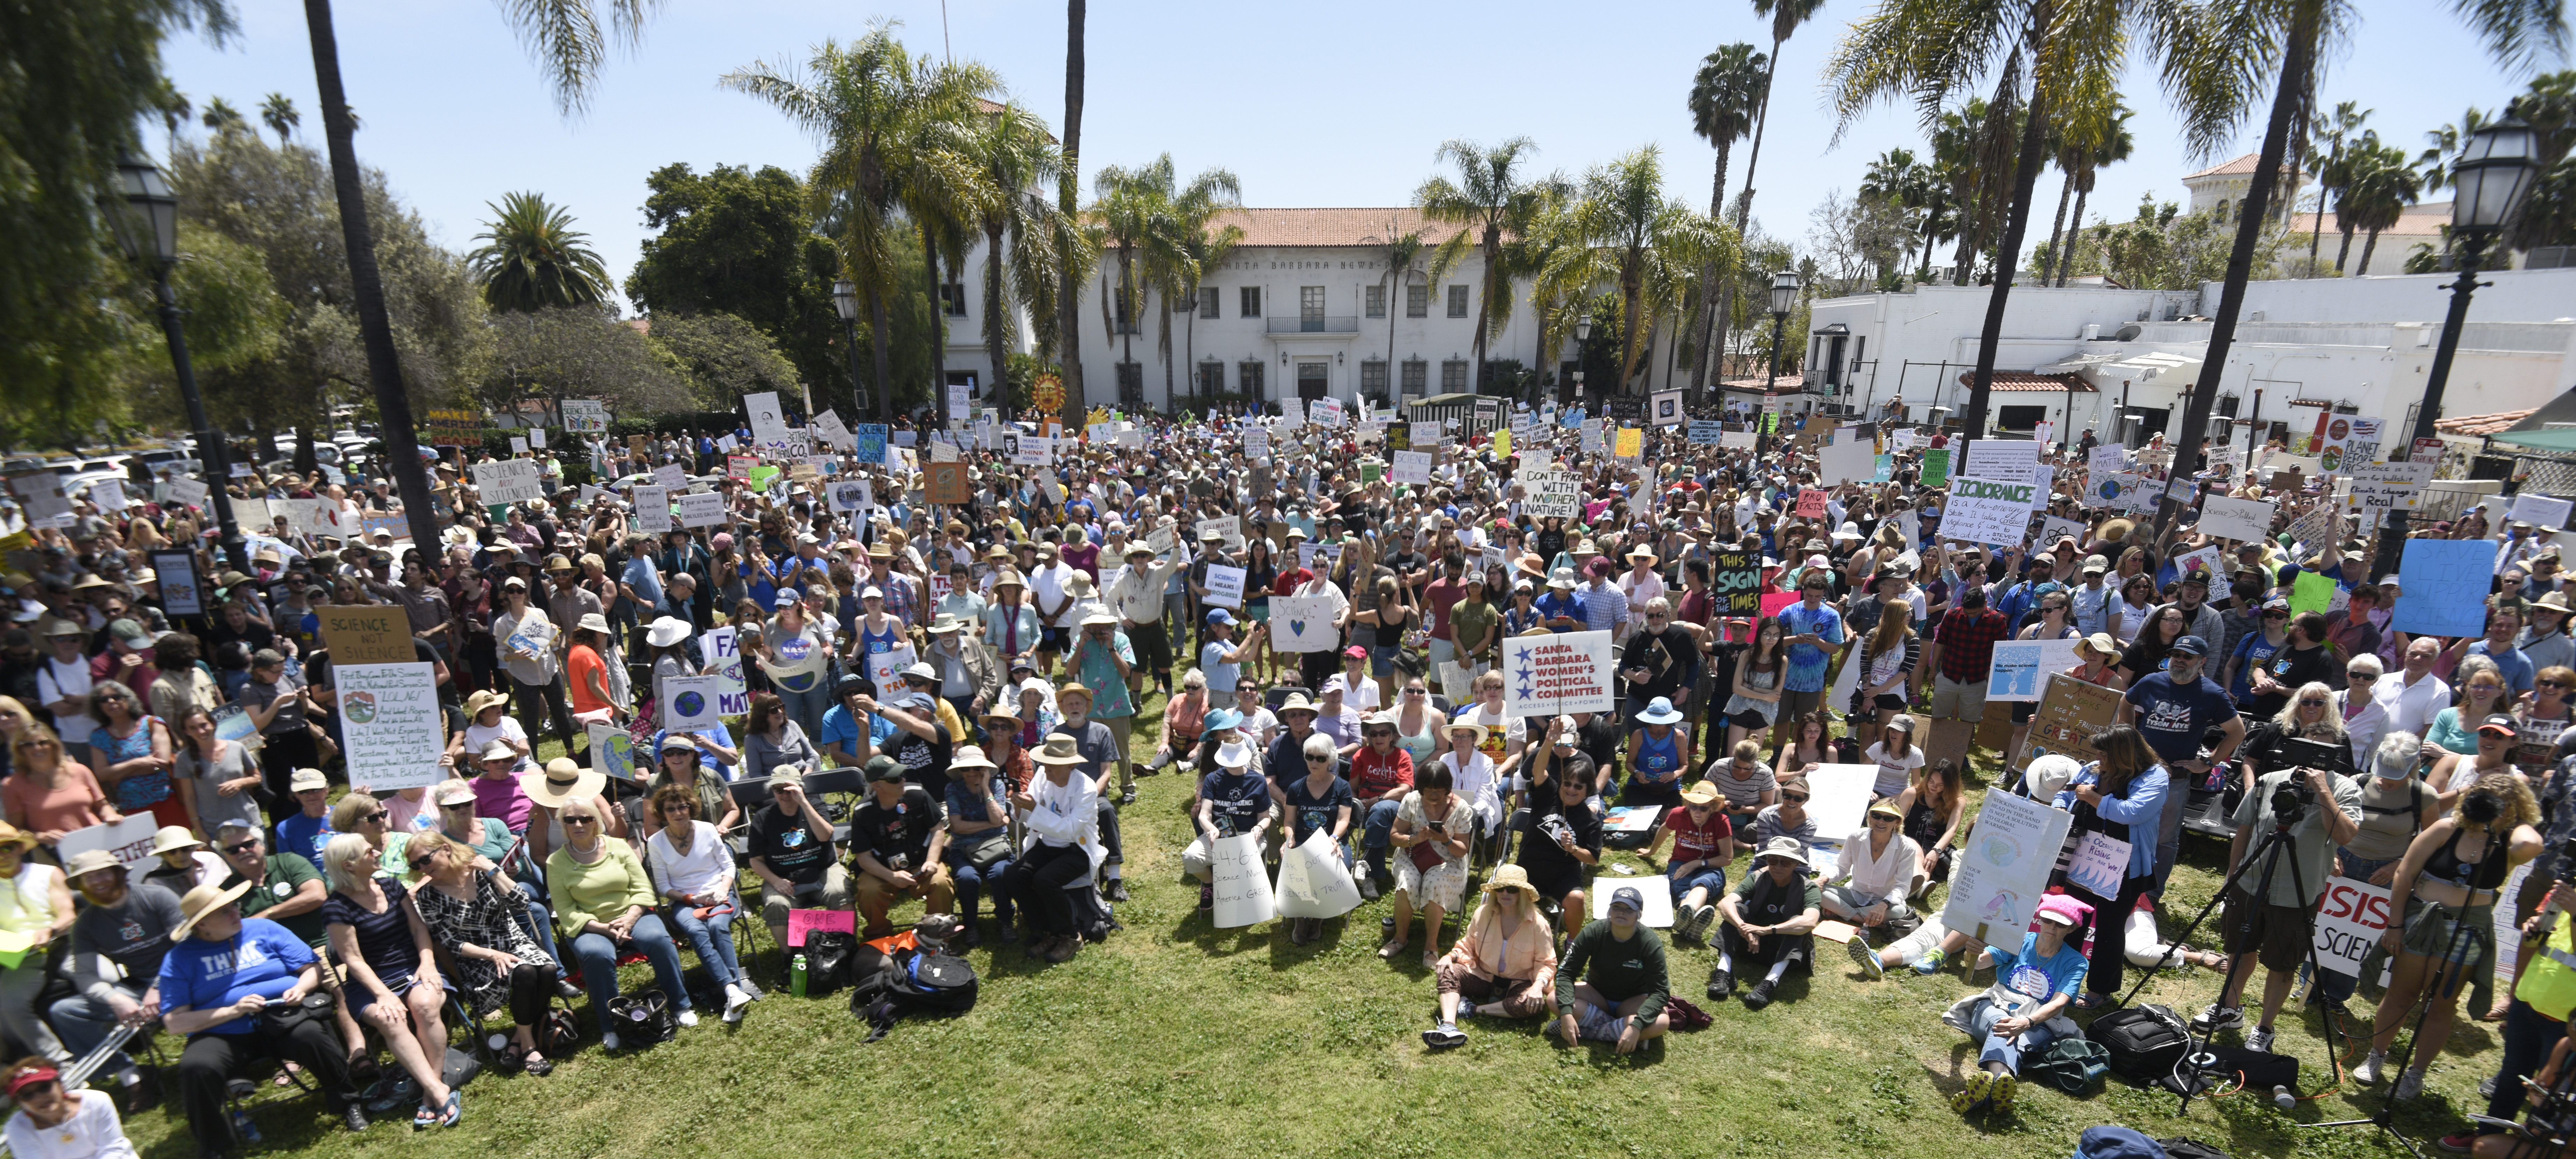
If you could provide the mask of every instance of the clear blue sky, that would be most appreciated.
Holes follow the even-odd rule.
[[[1768,51],[1768,26],[1743,3],[1636,3],[1618,20],[1569,21],[1566,7],[1515,0],[1431,4],[1307,0],[1294,6],[1091,3],[1088,20],[1084,185],[1101,164],[1140,164],[1167,150],[1185,175],[1219,165],[1239,176],[1247,205],[1378,206],[1406,204],[1443,139],[1535,138],[1542,166],[1572,173],[1646,143],[1663,147],[1670,193],[1705,206],[1713,154],[1690,131],[1684,100],[1699,59],[1720,44],[1747,40]],[[942,49],[942,10],[936,0],[889,0],[871,6],[782,0],[668,0],[636,51],[615,54],[587,117],[564,118],[493,0],[344,3],[337,5],[339,45],[364,164],[380,167],[441,243],[465,249],[501,194],[529,188],[570,209],[620,280],[638,255],[646,174],[667,163],[809,166],[816,144],[767,108],[715,85],[723,72],[758,60],[802,62],[816,42],[860,36],[871,16],[895,17],[913,49]],[[2382,135],[2410,149],[2469,105],[2496,108],[2525,85],[2490,64],[2441,3],[2393,0],[2371,4],[2349,52],[2331,66],[2322,102],[2362,99]],[[1771,233],[1803,239],[1809,210],[1835,188],[1850,193],[1869,159],[1891,146],[1923,149],[1911,108],[1880,108],[1834,145],[1819,74],[1834,41],[1868,6],[1835,0],[1786,45],[1753,213]],[[322,139],[302,5],[293,0],[238,0],[243,35],[221,50],[184,35],[167,46],[174,82],[198,104],[220,95],[252,115],[267,92],[284,91],[306,116],[300,136],[318,148]],[[947,33],[955,55],[995,67],[1018,98],[1055,125],[1063,116],[1064,5],[1056,3],[949,0]],[[2104,171],[2091,206],[2124,220],[2142,193],[2182,201],[2178,177],[2195,169],[2150,78],[2129,85],[2138,148],[2131,162]],[[2046,173],[2037,200],[2042,242],[2059,178]],[[2259,144],[2255,123],[2220,160]],[[1740,188],[1746,149],[1737,145],[1729,191]]]

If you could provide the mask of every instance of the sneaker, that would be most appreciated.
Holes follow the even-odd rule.
[[[698,1025],[699,1020],[694,1009],[684,1008],[677,1013],[676,1020],[679,1027],[686,1028],[692,1028]]]
[[[2410,1068],[2402,1072],[2391,1096],[2394,1101],[2406,1101],[2414,1099],[2421,1093],[2426,1074],[2423,1068]]]
[[[617,1033],[613,1031],[604,1032],[601,1040],[603,1049],[608,1052],[614,1052],[620,1049],[621,1042]]]
[[[1753,986],[1743,997],[1742,1004],[1747,1010],[1759,1010],[1771,1003],[1774,984],[1772,980],[1766,978]]]
[[[2212,1002],[2192,1022],[2193,1029],[2204,1034],[2214,1033],[2223,1030],[2241,1028],[2244,1022],[2241,1008],[2225,1006]]]
[[[1134,804],[1137,798],[1137,792],[1131,787],[1122,791],[1116,802],[1117,806],[1122,807]]]
[[[1473,1017],[1479,1011],[1475,1002],[1461,999],[1455,1015],[1460,1018]]]
[[[1707,942],[1709,931],[1717,928],[1721,916],[1715,906],[1703,904],[1696,910],[1696,932],[1703,942]]]
[[[1130,895],[1125,885],[1122,877],[1109,879],[1103,892],[1104,899],[1113,903],[1123,903],[1130,900]]]
[[[355,1103],[345,1105],[342,1111],[343,1120],[347,1129],[354,1133],[366,1131],[371,1124],[364,1109]]]
[[[1443,1022],[1433,1029],[1424,1032],[1422,1036],[1426,1046],[1435,1049],[1450,1049],[1464,1044],[1467,1039],[1454,1022]]]
[[[2372,1051],[2351,1071],[2351,1076],[2356,1083],[2365,1086],[2375,1085],[2381,1077],[2386,1064],[2385,1052]]]
[[[723,1022],[730,1024],[738,1024],[751,1000],[737,985],[728,984],[724,988],[725,1003],[721,1016]]]
[[[1996,1074],[1989,1088],[1989,1098],[1992,1110],[1998,1113],[2008,1114],[2013,1110],[2017,1084],[2017,1078],[2012,1073]]]
[[[1954,1113],[1968,1114],[1987,1101],[1996,1077],[1993,1073],[1980,1068],[1969,1075],[1962,1089],[1953,1095],[1950,1101]]]
[[[1879,952],[1867,946],[1863,939],[1855,938],[1845,944],[1848,954],[1872,981],[1884,978],[1884,966],[1879,957]]]
[[[1199,899],[1199,910],[1202,915],[1212,914],[1214,901],[1212,882],[1202,884]]]
[[[2471,1153],[2479,1136],[2474,1132],[2462,1132],[2444,1136],[2436,1140],[2436,1146],[2445,1152],[2457,1154]]]
[[[2479,1094],[2483,1097],[2492,1098],[2498,1082],[2498,1076],[2491,1075],[2479,1084]]]
[[[1938,973],[1947,962],[1946,952],[1936,947],[1917,958],[1909,965],[1919,975],[1930,976]]]
[[[1356,883],[1363,900],[1375,900],[1379,898],[1380,892],[1373,874],[1363,868],[1355,872]]]
[[[2270,1053],[2277,1033],[2271,1028],[2258,1028],[2248,1034],[2245,1040],[2246,1049],[2254,1053],[2263,1054]]]
[[[1722,969],[1713,971],[1706,988],[1706,994],[1709,1000],[1723,1002],[1731,996],[1734,986],[1734,979],[1731,973]]]

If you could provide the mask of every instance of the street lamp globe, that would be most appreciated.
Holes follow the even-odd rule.
[[[846,279],[835,281],[832,288],[833,305],[844,322],[855,322],[858,316],[859,304],[854,282]]]
[[[2540,167],[2536,157],[2536,139],[2532,128],[2518,117],[2510,115],[2473,131],[2454,172],[2453,227],[2459,231],[2492,231],[2503,227],[2536,182]]]
[[[1589,314],[1578,316],[1575,326],[1575,333],[1578,343],[1587,342],[1592,328],[1592,323]]]
[[[1777,317],[1787,315],[1792,311],[1800,286],[1799,275],[1792,271],[1780,271],[1774,275],[1769,292],[1771,312]]]
[[[177,261],[177,196],[163,174],[150,160],[129,152],[118,163],[117,191],[123,200],[121,206],[103,197],[101,207],[128,258],[149,258],[161,268]]]

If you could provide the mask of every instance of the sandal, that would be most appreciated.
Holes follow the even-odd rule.
[[[2108,994],[2087,991],[2072,1001],[2073,1008],[2079,1011],[2094,1012],[2109,1009],[2114,1002]]]
[[[1382,959],[1391,960],[1406,947],[1406,942],[1400,939],[1390,939],[1380,948],[1379,955]]]
[[[523,1064],[525,1073],[535,1077],[545,1077],[553,1072],[554,1066],[551,1060],[538,1053],[530,1051]]]
[[[439,1123],[440,1111],[426,1103],[417,1108],[411,1124],[416,1131],[424,1130]]]
[[[439,1127],[453,1127],[462,1120],[461,1090],[452,1088],[443,1109],[434,1120]]]
[[[501,1049],[498,1058],[499,1064],[504,1070],[515,1071],[524,1069],[527,1057],[531,1051],[513,1042]]]

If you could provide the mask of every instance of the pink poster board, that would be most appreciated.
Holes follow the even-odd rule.
[[[1767,619],[1775,616],[1787,608],[1799,602],[1803,596],[1798,592],[1768,592],[1761,595],[1761,615]]]
[[[838,932],[855,934],[854,912],[846,910],[802,909],[790,909],[787,930],[787,945],[792,948],[802,948],[809,932]]]

